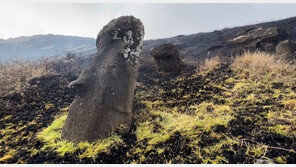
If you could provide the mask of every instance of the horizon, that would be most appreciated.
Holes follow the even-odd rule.
[[[74,37],[85,38],[89,38],[96,39],[92,37],[87,37],[79,36],[71,35],[57,34],[48,33],[46,34],[39,34],[29,35],[23,36],[11,37],[6,39],[0,38],[0,39],[5,40],[7,40],[19,38],[25,37],[24,38],[28,37],[37,36],[44,36],[48,35],[61,36]]]
[[[230,28],[273,21],[280,20],[296,16],[296,4],[202,4],[195,3],[193,4],[155,4],[151,3],[143,4],[119,4],[105,4],[101,3],[91,4],[48,4],[44,3],[40,4],[36,3],[32,4],[21,4],[5,3],[0,6],[0,20],[2,24],[0,28],[0,38],[4,40],[12,38],[23,37],[37,35],[45,35],[49,34],[58,35],[83,37],[95,39],[101,28],[111,20],[122,15],[132,15],[141,19],[145,26],[145,40],[167,38],[182,35],[187,35],[218,30],[225,28]],[[90,18],[99,18],[97,19],[88,19]],[[153,10],[153,13],[149,12]]]
[[[273,20],[269,21],[265,21],[256,23],[243,25],[239,25],[231,27],[225,27],[218,29],[210,31],[203,32],[199,32],[190,34],[181,34],[173,36],[166,37],[162,38],[146,39],[143,40],[156,40],[160,39],[171,38],[182,35],[192,35],[200,33],[208,33],[218,30],[229,29],[233,28],[242,27],[250,25],[254,25],[258,24],[271,22],[283,20],[292,18],[296,17],[296,16],[291,16],[293,17],[289,17],[281,19]],[[60,36],[75,37],[84,38],[90,38],[95,40],[97,38],[92,37],[78,36],[72,35],[58,34],[49,33],[45,34],[36,34],[23,36],[11,37],[6,39],[2,38],[0,38],[2,40],[7,40],[19,38],[25,37],[24,38],[28,37],[39,36],[45,36],[49,35]]]

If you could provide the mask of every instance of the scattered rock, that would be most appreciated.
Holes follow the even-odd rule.
[[[181,67],[181,63],[182,64],[180,59],[178,49],[173,44],[169,43],[165,44],[163,44],[156,47],[152,49],[151,50],[150,52],[156,63],[159,71],[168,72],[176,72],[180,71]]]
[[[126,133],[132,122],[132,104],[138,67],[138,61],[141,51],[144,34],[144,27],[140,20],[130,16],[123,16],[109,22],[99,33],[96,42],[98,52],[91,66],[85,69],[80,75],[77,80],[68,85],[80,92],[70,106],[68,116],[62,131],[62,138],[76,142],[85,141],[92,142],[100,138],[106,137],[112,132],[119,128]]]
[[[229,40],[229,43],[235,45],[231,47],[235,47],[238,49],[235,49],[241,51],[246,50],[251,50],[251,51],[255,50],[259,50],[269,52],[274,51],[274,49],[280,37],[278,30],[276,27],[264,28],[260,27],[258,28],[249,30],[242,34],[234,38]]]
[[[75,53],[67,53],[66,58],[64,59],[68,60],[75,59],[76,55]]]
[[[287,40],[280,42],[276,47],[276,54],[283,57],[283,58],[287,59],[296,58],[296,43],[289,40]]]

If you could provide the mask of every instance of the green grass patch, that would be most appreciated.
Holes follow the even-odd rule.
[[[61,131],[67,116],[66,113],[61,116],[52,122],[51,125],[41,131],[37,136],[38,139],[44,142],[44,144],[42,148],[42,150],[52,150],[57,152],[60,156],[64,156],[67,153],[71,154],[79,150],[79,157],[80,159],[85,158],[94,158],[99,154],[105,152],[109,152],[109,151],[111,147],[115,147],[123,143],[123,142],[120,136],[116,134],[112,134],[107,138],[95,141],[94,143],[84,142],[76,143],[70,142],[61,138]]]

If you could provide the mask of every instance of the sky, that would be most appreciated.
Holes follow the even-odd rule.
[[[242,4],[238,3],[228,4],[207,4],[203,3],[185,4],[179,4],[167,3],[159,4],[139,3],[135,4],[129,3],[118,4],[90,3],[87,4],[77,3],[0,3],[0,38],[4,39],[22,36],[27,36],[41,34],[52,34],[67,35],[96,38],[101,28],[114,18],[124,15],[132,15],[141,19],[145,27],[145,39],[154,39],[170,37],[181,35],[186,35],[201,32],[207,32],[228,27],[240,26],[281,19],[296,16],[296,4]]]

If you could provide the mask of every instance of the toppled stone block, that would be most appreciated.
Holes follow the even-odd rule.
[[[166,43],[168,44],[163,44],[154,48],[150,50],[150,52],[156,63],[159,71],[166,72],[176,72],[180,71],[182,64],[181,60],[179,56],[179,52],[175,45],[174,45],[170,43]]]

